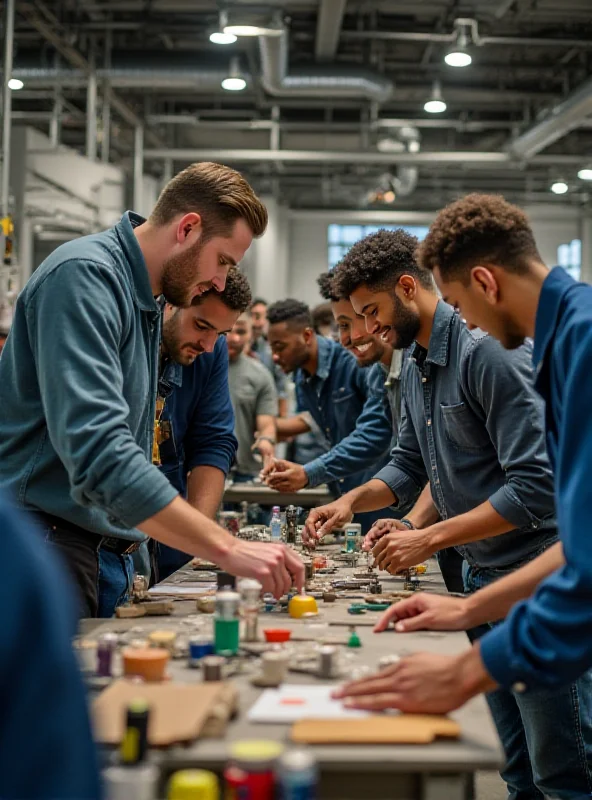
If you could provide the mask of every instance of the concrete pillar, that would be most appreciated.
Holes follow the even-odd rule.
[[[268,228],[262,238],[254,241],[245,259],[247,268],[245,271],[249,278],[254,295],[261,296],[271,303],[277,300],[284,299],[288,296],[289,244],[289,223],[287,209],[283,206],[273,196],[261,197],[267,208],[269,216]]]

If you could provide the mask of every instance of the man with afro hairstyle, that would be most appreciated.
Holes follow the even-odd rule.
[[[350,492],[331,506],[312,511],[307,524],[312,530],[336,517],[407,500],[408,490],[429,479],[437,521],[418,530],[371,531],[364,546],[371,547],[379,567],[397,572],[445,547],[457,546],[465,559],[465,586],[470,593],[514,572],[554,544],[557,538],[552,474],[545,448],[543,406],[532,385],[531,347],[524,345],[509,353],[495,339],[477,331],[469,331],[455,310],[437,297],[431,274],[416,262],[417,239],[402,231],[381,231],[352,246],[337,274],[337,291],[348,294],[355,309],[366,317],[368,330],[401,347],[416,342],[402,379],[406,416],[390,464],[369,483]],[[588,709],[575,709],[573,697],[588,703],[587,687],[579,682],[554,693],[524,692],[521,682],[492,692],[487,698],[508,758],[503,773],[511,798],[583,797],[589,789],[590,775],[586,760],[592,738]],[[390,674],[346,686],[340,694],[356,706],[372,708],[395,706],[408,711],[444,711],[462,704],[471,678],[471,666],[459,669],[463,656],[450,658],[416,655],[404,658]],[[376,628],[383,631],[392,619],[401,620],[399,630],[407,629],[396,606]],[[467,631],[473,642],[490,630],[486,625]],[[414,528],[414,509],[407,515]],[[491,621],[504,617],[503,609]]]

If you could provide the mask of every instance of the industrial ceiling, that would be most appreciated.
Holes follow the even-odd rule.
[[[208,0],[17,0],[13,77],[24,84],[12,97],[14,118],[49,132],[54,141],[84,150],[92,157],[132,166],[135,147],[143,146],[144,171],[163,178],[195,159],[217,159],[242,169],[260,192],[271,193],[294,208],[395,208],[432,209],[467,191],[499,191],[518,203],[557,202],[588,205],[591,185],[576,174],[592,164],[592,4],[587,0],[294,0],[221,4]],[[260,25],[266,34],[239,38],[232,45],[213,44],[209,37],[229,25]],[[447,65],[444,57],[456,44],[471,54],[472,64],[462,68]],[[428,114],[423,105],[432,98],[445,101],[446,110]],[[226,91],[221,84],[228,76],[245,83],[243,91]],[[562,196],[551,191],[552,184],[568,186]]]

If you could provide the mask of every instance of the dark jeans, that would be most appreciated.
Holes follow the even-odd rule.
[[[488,694],[487,700],[506,754],[506,765],[500,774],[507,784],[509,800],[541,800],[545,797],[564,800],[589,797],[592,793],[592,672],[588,671],[572,684],[553,689],[519,693],[500,688]],[[465,584],[467,592],[477,591],[514,570],[485,569],[465,565]],[[473,642],[494,625],[482,625],[477,631],[468,631],[469,639]]]
[[[46,535],[46,541],[56,549],[64,561],[78,589],[80,617],[112,617],[117,606],[127,601],[133,579],[133,564],[131,555],[121,555],[100,547],[102,537],[66,522],[62,525],[53,517],[50,524],[46,518],[41,517],[41,523]]]
[[[449,592],[464,594],[465,590],[463,578],[463,565],[464,561],[463,557],[453,546],[439,551],[436,554],[438,562],[446,587]]]

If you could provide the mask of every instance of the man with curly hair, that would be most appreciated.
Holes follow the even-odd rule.
[[[349,493],[330,507],[313,512],[307,524],[312,534],[317,526],[342,515],[405,501],[409,490],[429,478],[433,503],[433,519],[417,531],[413,509],[408,516],[410,530],[371,531],[366,541],[380,566],[394,572],[421,561],[442,547],[457,546],[465,559],[465,588],[470,593],[516,570],[552,546],[557,539],[552,474],[545,449],[543,406],[532,385],[531,348],[525,345],[509,353],[493,338],[467,328],[453,308],[437,298],[431,274],[416,262],[417,239],[400,230],[381,231],[356,244],[345,257],[336,277],[337,289],[350,297],[353,307],[367,318],[369,331],[398,346],[414,344],[413,357],[405,368],[403,387],[406,417],[389,465],[369,483]],[[512,797],[536,798],[584,796],[591,780],[585,758],[592,735],[588,715],[574,711],[573,696],[586,697],[586,686],[579,683],[553,694],[520,693],[521,686],[493,691],[487,698],[506,752],[507,764],[502,773]],[[354,705],[377,708],[399,705],[407,710],[439,710],[462,703],[461,690],[465,677],[451,658],[446,687],[442,683],[442,659],[412,655],[401,661],[401,673],[422,674],[423,692],[432,698],[432,705],[422,704],[412,692],[394,696],[375,696],[376,687],[389,687],[390,675],[344,687],[340,693]],[[467,631],[473,641],[488,631],[488,625]]]
[[[248,309],[251,302],[251,292],[247,278],[234,267],[228,274],[223,293],[211,290],[193,300],[191,307],[183,309],[166,306],[162,337],[159,394],[161,401],[156,437],[158,452],[154,454],[161,470],[184,498],[207,517],[214,519],[222,498],[225,479],[236,455],[237,443],[234,433],[234,418],[228,384],[228,352],[225,339],[240,315]],[[192,556],[154,541],[153,580],[162,580],[189,561]]]
[[[277,421],[278,436],[285,438],[310,430],[310,424],[301,415],[302,411],[308,413],[324,433],[331,446],[327,452],[303,465],[276,458],[264,472],[268,485],[278,490],[297,491],[305,487],[328,483],[334,493],[339,494],[367,480],[388,460],[392,431],[389,407],[385,396],[382,376],[379,372],[359,369],[354,357],[334,341],[317,335],[313,329],[311,314],[307,305],[292,298],[273,304],[268,310],[269,340],[275,360],[285,373],[294,373],[298,415]],[[366,532],[376,519],[376,513],[355,518]]]

